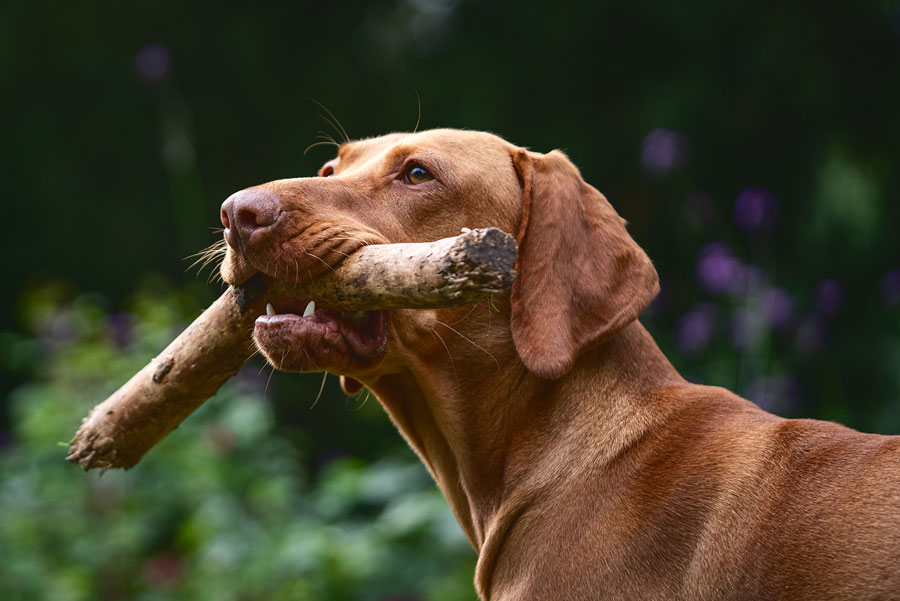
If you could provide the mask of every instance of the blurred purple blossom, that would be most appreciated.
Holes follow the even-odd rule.
[[[129,313],[123,312],[112,314],[107,317],[107,326],[108,336],[117,347],[122,349],[128,346],[131,342],[133,338],[133,333],[134,317]]]
[[[675,327],[675,338],[676,344],[680,351],[689,354],[698,352],[704,349],[710,342],[714,333],[718,316],[718,309],[713,303],[698,303],[692,310],[681,317]]]
[[[883,278],[881,284],[881,290],[884,303],[890,307],[895,307],[900,306],[900,269],[894,269],[887,272]],[[900,13],[900,8],[897,12]]]
[[[745,396],[764,410],[776,413],[781,413],[795,408],[799,398],[799,389],[797,381],[792,376],[764,376],[754,380],[746,387]]]
[[[793,311],[793,302],[789,294],[784,290],[780,288],[771,288],[764,293],[763,300],[763,304],[765,311],[767,320],[770,327],[777,330],[785,327],[790,321]]]
[[[36,330],[38,338],[42,347],[47,350],[55,350],[65,346],[73,342],[77,339],[79,334],[77,325],[73,320],[71,315],[65,311],[57,311],[46,314],[38,324]]]
[[[719,293],[727,291],[734,285],[742,266],[739,260],[733,256],[727,246],[719,242],[715,242],[705,245],[698,253],[696,275],[698,282],[707,293]]]
[[[688,193],[683,204],[683,216],[686,222],[691,225],[698,228],[702,228],[710,224],[714,216],[715,210],[713,203],[709,195],[699,190],[695,190]]]
[[[844,303],[845,297],[845,293],[843,285],[838,281],[834,279],[827,279],[818,284],[814,293],[816,305],[820,313],[827,317],[831,317],[837,314],[841,309]]]
[[[663,179],[674,169],[683,167],[687,162],[690,146],[688,139],[684,134],[661,128],[657,128],[648,133],[642,142],[641,155],[641,163],[645,173],[656,179]]]
[[[751,186],[740,191],[734,203],[734,217],[736,225],[744,231],[753,231],[763,229],[769,229],[774,225],[778,215],[778,200],[772,192],[759,187]]]
[[[142,47],[135,56],[134,61],[134,67],[139,76],[146,81],[153,83],[160,81],[168,74],[171,64],[171,55],[167,47],[158,43],[151,43]]]
[[[735,297],[743,297],[760,290],[765,287],[767,280],[765,272],[761,267],[753,265],[744,265],[739,262],[734,272],[730,282],[727,288],[727,292]]]
[[[660,278],[659,282],[660,288],[659,292],[651,301],[644,311],[642,316],[651,317],[659,315],[660,313],[668,303],[668,285],[664,279]]]
[[[320,469],[332,462],[339,459],[350,456],[346,450],[335,448],[330,448],[317,453],[314,459],[314,464],[316,469]]]
[[[271,391],[275,384],[270,380],[271,368],[262,367],[255,361],[250,361],[241,368],[237,375],[237,385],[240,392],[249,395],[264,395],[267,391]]]
[[[732,313],[731,332],[731,337],[733,345],[737,348],[742,349],[747,349],[755,347],[762,339],[767,331],[766,316],[762,313],[745,306],[737,309]]]

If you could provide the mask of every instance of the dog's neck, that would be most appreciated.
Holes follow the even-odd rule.
[[[559,480],[578,476],[570,471],[575,467],[607,462],[647,430],[655,418],[646,402],[657,389],[684,382],[641,324],[635,321],[602,345],[582,355],[568,375],[553,381],[541,380],[530,374],[514,353],[494,353],[498,369],[484,370],[483,363],[490,360],[480,356],[481,368],[476,370],[452,361],[430,362],[427,374],[418,373],[416,368],[382,377],[369,385],[403,435],[421,458],[449,502],[471,544],[480,552],[501,519],[502,508],[532,501],[520,498],[524,490],[532,498]],[[466,375],[491,373],[476,381]],[[585,454],[596,455],[593,462],[584,461]]]

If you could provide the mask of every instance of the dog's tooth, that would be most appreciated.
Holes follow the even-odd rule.
[[[314,301],[310,301],[306,307],[303,314],[303,317],[307,317],[311,315],[315,312],[315,303]]]
[[[272,316],[276,315],[276,313],[272,304],[271,303],[267,303],[266,308],[266,313],[268,316]]]

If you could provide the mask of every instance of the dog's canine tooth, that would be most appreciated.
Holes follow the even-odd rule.
[[[303,314],[303,317],[307,317],[311,315],[315,312],[315,303],[314,301],[310,301],[306,307]]]
[[[266,308],[266,313],[268,316],[272,316],[276,315],[276,313],[272,304],[271,303],[267,303]]]

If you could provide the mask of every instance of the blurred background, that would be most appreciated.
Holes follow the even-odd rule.
[[[325,145],[304,152],[322,130],[336,136],[321,102],[354,138],[414,128],[421,100],[421,128],[447,126],[489,130],[539,152],[561,147],[623,215],[661,274],[662,293],[642,318],[675,365],[692,380],[729,387],[776,414],[836,420],[867,432],[900,433],[900,6],[896,0],[810,3],[668,2],[513,3],[466,0],[393,0],[353,3],[79,2],[6,2],[0,9],[0,77],[4,110],[2,161],[4,289],[0,328],[0,595],[4,600],[471,600],[474,557],[442,498],[373,398],[344,398],[331,376],[316,403],[322,375],[276,375],[259,363],[252,364],[128,473],[85,474],[65,462],[66,444],[87,412],[140,368],[221,292],[184,259],[217,240],[218,206],[233,191],[273,179],[313,174],[334,152]]]

